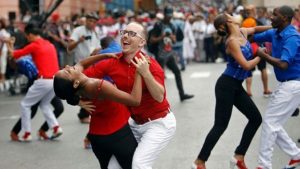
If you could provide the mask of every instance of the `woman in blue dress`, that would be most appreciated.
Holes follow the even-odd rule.
[[[230,168],[247,169],[247,168],[244,162],[244,157],[254,136],[262,121],[261,115],[258,109],[252,100],[247,94],[242,85],[243,80],[249,77],[251,69],[260,62],[260,57],[254,57],[257,53],[256,51],[264,49],[252,49],[247,37],[250,34],[263,31],[272,28],[266,26],[262,27],[248,28],[239,28],[239,24],[235,22],[233,17],[227,14],[221,14],[216,17],[214,24],[217,31],[220,36],[225,36],[226,40],[225,44],[226,48],[226,53],[230,56],[228,62],[226,69],[216,82],[215,89],[216,104],[215,109],[215,120],[212,128],[206,138],[203,146],[197,158],[193,164],[193,169],[206,169],[205,164],[217,142],[228,126],[231,117],[233,105],[249,120],[243,132],[241,140],[234,153],[234,155],[230,161]]]

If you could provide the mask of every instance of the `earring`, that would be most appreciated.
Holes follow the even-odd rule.
[[[75,88],[77,88],[79,86],[80,82],[79,80],[75,80],[73,86]]]

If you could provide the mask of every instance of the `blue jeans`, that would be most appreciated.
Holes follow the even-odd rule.
[[[177,47],[173,47],[173,51],[176,52],[176,53],[179,58],[179,62],[181,66],[181,68],[185,68],[185,61],[183,57],[183,46],[179,46]]]

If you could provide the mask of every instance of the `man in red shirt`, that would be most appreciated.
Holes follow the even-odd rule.
[[[109,59],[101,61],[90,67],[89,66],[88,74],[93,74],[93,77],[102,78],[106,75],[110,76],[114,81],[118,89],[131,93],[134,82],[135,72],[139,71],[143,78],[143,93],[140,106],[134,107],[128,107],[131,114],[129,121],[130,126],[138,142],[138,146],[134,154],[132,165],[132,169],[151,169],[154,162],[158,157],[159,154],[167,145],[174,136],[176,128],[176,120],[173,114],[170,110],[170,106],[166,98],[166,92],[164,84],[164,72],[157,62],[152,57],[148,57],[150,66],[149,69],[136,69],[134,65],[130,62],[135,56],[140,57],[145,54],[141,51],[146,43],[147,30],[139,23],[134,22],[127,25],[126,29],[120,31],[121,37],[122,52],[119,59]],[[81,60],[81,65],[86,68],[89,65],[85,63],[85,60]]]
[[[53,133],[51,137],[53,139],[61,135],[62,134],[62,130],[59,126],[58,122],[51,108],[50,103],[55,94],[53,90],[53,76],[59,69],[56,51],[55,47],[48,41],[44,39],[40,36],[41,30],[30,23],[25,28],[26,39],[31,43],[21,49],[13,51],[13,41],[10,41],[8,47],[9,54],[16,59],[29,54],[32,56],[33,61],[37,67],[38,71],[38,79],[34,81],[33,85],[29,89],[25,96],[21,102],[21,116],[22,130],[24,131],[24,135],[19,139],[22,141],[31,141],[31,125],[30,121],[31,117],[31,107],[37,103],[40,102],[39,106],[43,113],[45,117],[49,127],[53,129]]]

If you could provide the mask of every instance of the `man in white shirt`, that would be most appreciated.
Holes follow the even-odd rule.
[[[91,54],[95,49],[100,48],[100,38],[95,30],[97,21],[98,21],[98,15],[94,13],[90,13],[86,15],[86,24],[78,27],[74,29],[71,35],[71,41],[68,46],[68,50],[73,52],[74,59],[75,63],[77,63]]]
[[[197,13],[195,14],[196,20],[193,24],[192,27],[194,34],[194,35],[196,42],[195,57],[195,61],[204,61],[205,56],[204,49],[204,34],[206,26],[206,21],[205,23],[204,17],[201,13]]]

